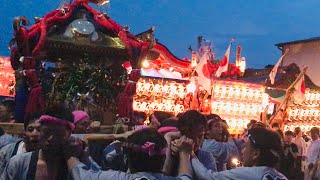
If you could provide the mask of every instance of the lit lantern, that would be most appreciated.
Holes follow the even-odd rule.
[[[191,68],[193,68],[197,67],[197,56],[195,52],[192,53],[191,62]]]
[[[142,67],[146,69],[149,69],[150,68],[150,64],[148,60],[144,60],[142,63]]]
[[[240,70],[243,74],[245,72],[246,66],[246,59],[243,57],[242,56],[240,63]]]
[[[194,93],[196,89],[196,86],[194,82],[190,82],[187,86],[187,93]]]

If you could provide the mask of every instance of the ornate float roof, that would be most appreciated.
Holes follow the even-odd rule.
[[[121,61],[120,63],[129,59],[136,60],[139,55],[139,51],[142,45],[140,40],[128,31],[128,28],[118,24],[109,17],[108,14],[100,12],[88,5],[89,1],[81,0],[77,0],[69,4],[66,4],[62,7],[46,14],[46,15],[41,18],[35,18],[36,23],[28,27],[21,26],[20,23],[26,26],[30,23],[26,17],[19,17],[14,20],[15,40],[17,43],[18,49],[23,56],[30,55],[37,59],[49,59],[53,61],[64,59],[73,61],[85,54],[96,59],[102,59],[101,61],[107,61],[106,63],[110,64],[114,63],[109,61]],[[30,40],[26,44],[26,39]]]

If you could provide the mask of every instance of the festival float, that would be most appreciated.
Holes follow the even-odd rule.
[[[120,25],[111,19],[108,14],[96,10],[87,3],[102,3],[106,1],[96,2],[85,0],[76,0],[64,5],[40,18],[36,17],[34,24],[30,25],[29,20],[24,16],[16,18],[13,23],[15,37],[10,43],[12,68],[16,71],[17,89],[15,96],[26,100],[16,101],[22,112],[15,112],[24,116],[16,118],[22,123],[24,118],[31,114],[43,111],[45,107],[55,103],[62,102],[69,104],[73,109],[82,109],[88,112],[93,119],[113,124],[109,118],[115,116],[109,112],[116,112],[116,107],[120,117],[130,117],[132,111],[142,111],[149,114],[155,111],[162,111],[171,112],[176,115],[190,109],[196,109],[206,114],[215,113],[228,121],[232,133],[239,133],[245,126],[250,119],[260,119],[260,114],[262,107],[264,87],[256,84],[248,83],[239,80],[245,69],[245,59],[240,57],[241,48],[237,46],[237,56],[235,64],[229,62],[230,45],[223,59],[217,61],[209,42],[199,38],[199,47],[195,51],[191,49],[191,59],[180,59],[175,56],[163,45],[156,40],[153,35],[154,27],[137,35],[130,34],[128,27]],[[209,81],[209,87],[201,80],[200,75]]]
[[[34,17],[35,23],[30,25],[28,18],[23,16],[15,18],[13,23],[14,33],[14,39],[10,42],[11,58],[11,62],[13,69],[20,73],[16,74],[17,85],[16,98],[25,99],[17,102],[21,112],[15,112],[23,115],[17,118],[17,122],[23,122],[24,118],[33,113],[42,112],[46,107],[56,103],[63,102],[70,105],[71,109],[81,109],[87,111],[94,120],[102,121],[107,124],[114,124],[110,117],[114,117],[112,113],[116,111],[116,98],[124,86],[127,79],[127,73],[122,64],[128,63],[134,68],[137,66],[142,49],[143,41],[138,39],[135,35],[131,34],[127,26],[122,26],[110,18],[107,13],[98,11],[88,4],[93,3],[101,5],[109,1],[103,1],[76,0],[69,3],[64,4],[40,18]]]
[[[258,84],[248,83],[237,79],[243,75],[245,67],[245,62],[244,58],[240,58],[240,47],[237,47],[237,57],[236,64],[228,63],[226,71],[222,72],[220,78],[214,77],[225,59],[229,61],[230,47],[228,49],[225,57],[220,61],[216,60],[210,44],[200,37],[199,40],[199,47],[197,51],[191,51],[191,60],[186,58],[180,59],[176,57],[163,45],[159,43],[155,43],[151,49],[150,49],[141,63],[141,78],[137,80],[136,89],[133,98],[133,110],[145,112],[148,115],[155,111],[163,111],[170,112],[176,115],[187,110],[195,109],[200,111],[205,114],[215,113],[220,116],[228,122],[230,133],[237,134],[241,133],[251,119],[260,120],[260,116],[267,101],[268,104],[268,98],[264,92],[264,86]],[[206,76],[209,81],[209,88],[204,87],[207,86],[201,82],[199,74]],[[198,70],[205,70],[202,73]]]
[[[243,78],[246,81],[260,84],[264,84],[266,94],[268,94],[269,102],[268,106],[272,106],[271,111],[269,114],[270,124],[277,122],[283,127],[284,131],[290,130],[293,131],[296,127],[300,127],[303,132],[307,132],[313,127],[320,127],[319,121],[320,109],[320,88],[314,84],[310,78],[303,72],[306,70],[302,70],[295,64],[289,64],[291,65],[279,67],[277,75],[273,85],[268,79],[272,68],[267,68],[260,70],[247,70],[247,72]]]

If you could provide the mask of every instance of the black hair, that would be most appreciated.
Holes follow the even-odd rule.
[[[310,131],[311,134],[318,134],[319,135],[320,134],[319,130],[320,129],[316,127],[312,127]]]
[[[26,119],[25,118],[24,125],[24,129],[25,131],[28,125],[33,123],[41,117],[41,113],[31,113],[31,115],[30,113]]]
[[[147,116],[145,112],[133,111],[132,116],[132,122],[134,125],[138,125],[139,118],[140,119],[146,120],[146,118]]]
[[[55,105],[48,107],[45,112],[45,115],[47,115],[58,118],[65,121],[72,122],[73,124],[73,118],[72,111],[67,107],[63,104],[55,104]]]
[[[8,110],[10,113],[14,112],[15,105],[15,101],[11,99],[7,100],[3,100],[1,103],[1,105],[5,106]]]
[[[211,128],[212,124],[216,122],[222,122],[222,120],[220,116],[216,114],[210,114],[206,116],[207,120],[208,120],[208,128]],[[210,119],[212,121],[209,122]]]
[[[178,120],[176,119],[178,118],[172,117],[166,119],[161,123],[160,127],[177,127]]]
[[[144,172],[161,173],[164,163],[166,157],[164,153],[164,155],[155,155],[151,156],[148,154],[144,152],[135,151],[129,148],[124,148],[125,152],[128,156],[128,162],[130,169],[132,173],[139,172]],[[159,151],[167,147],[167,143],[163,136],[154,129],[150,128],[146,129],[144,129],[136,132],[129,136],[128,139],[128,143],[130,143],[141,146],[145,144],[147,142],[151,142],[155,144],[155,150]]]
[[[249,120],[251,121],[247,124],[247,128],[250,129],[256,122],[257,124],[257,120],[251,119],[253,120]]]
[[[294,130],[294,135],[296,136],[301,132],[301,128],[300,127],[296,127]]]
[[[261,122],[257,122],[253,124],[252,123],[251,128],[253,128],[257,127],[266,128],[266,125]]]
[[[280,129],[279,128],[276,132],[278,133],[281,138],[282,140],[284,136],[284,135],[283,131]]]
[[[154,112],[153,113],[153,114],[157,119],[160,123],[161,125],[165,119],[175,116],[171,113],[162,111],[156,111]],[[153,119],[152,118],[152,113],[149,117],[149,120]]]
[[[294,136],[294,133],[291,131],[286,131],[285,134],[285,136]]]
[[[183,115],[182,114],[178,120],[177,128],[178,128],[182,135],[184,135],[189,134],[191,129],[201,126],[207,127],[207,121],[206,116],[205,116],[199,112],[195,110],[188,110],[190,111],[186,111]]]
[[[279,127],[281,126],[277,123],[273,123],[272,125],[272,129],[274,127]]]
[[[249,138],[252,145],[255,149],[259,149],[260,150],[260,154],[257,160],[256,165],[256,166],[260,166],[275,167],[279,164],[281,159],[283,155],[282,142],[280,137],[278,133],[267,129],[265,128],[258,127],[254,128],[251,128],[248,132]]]

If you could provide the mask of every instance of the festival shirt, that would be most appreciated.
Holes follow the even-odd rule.
[[[0,179],[3,180],[31,180],[35,179],[35,175],[36,171],[38,156],[38,151],[36,152],[29,152],[17,155],[12,157],[9,161],[5,169],[2,174],[1,178]]]
[[[0,177],[3,172],[8,162],[9,162],[10,158],[17,154],[19,154],[18,149],[20,145],[20,144],[24,144],[23,141],[20,141],[16,143],[11,143],[3,147],[0,151]]]
[[[318,139],[316,140],[311,142],[311,143],[308,149],[307,154],[307,163],[308,165],[312,163],[315,164],[318,159],[319,161],[320,155],[320,139]]]
[[[15,138],[12,136],[8,134],[2,134],[4,135],[0,136],[0,149],[6,145],[12,143],[16,142]]]
[[[217,171],[217,168],[215,158],[213,156],[210,152],[199,149],[196,153],[196,155],[200,162],[207,168],[213,171]]]
[[[109,170],[105,171],[97,170],[91,170],[93,169],[88,170],[86,166],[82,163],[78,163],[72,167],[71,173],[73,178],[77,180],[191,180],[192,178],[190,174],[184,174],[180,175],[177,177],[164,176],[163,174],[157,173],[140,172],[138,173],[128,173],[119,171]]]
[[[303,138],[301,136],[300,138],[298,137],[294,138],[293,138],[291,142],[297,145],[299,154],[299,156],[305,156],[306,154],[307,144]]]
[[[220,172],[215,172],[204,167],[202,163],[197,159],[193,157],[192,161],[192,165],[194,172],[197,176],[198,177],[203,180],[288,180],[286,177],[273,168],[268,167],[264,166],[244,167]]]
[[[201,148],[202,150],[210,152],[216,160],[218,164],[218,168],[217,166],[218,171],[222,171],[223,169],[222,167],[223,165],[227,160],[230,156],[237,156],[238,154],[238,149],[234,142],[219,142],[213,139],[205,139],[203,143]]]

